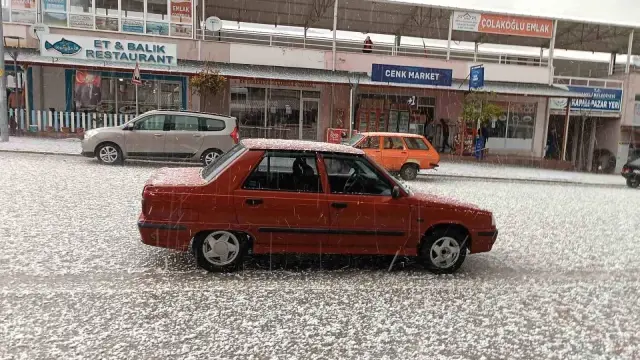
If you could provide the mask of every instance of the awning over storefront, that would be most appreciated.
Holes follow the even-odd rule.
[[[451,86],[430,86],[407,84],[384,83],[372,81],[368,74],[342,71],[334,71],[314,69],[290,68],[271,66],[218,63],[210,64],[223,75],[232,78],[248,78],[281,81],[289,81],[336,84],[349,84],[365,86],[379,86],[424,89],[424,88],[453,91],[468,91],[468,81],[453,80]],[[556,84],[550,85],[527,83],[514,83],[485,81],[485,86],[481,89],[475,91],[493,92],[498,94],[546,97],[563,97],[584,98],[584,94],[569,91],[566,86]],[[135,63],[117,62],[100,62],[66,58],[57,58],[43,57],[36,53],[25,52],[20,54],[18,59],[20,63],[27,63],[35,65],[92,68],[134,71]],[[203,62],[187,61],[178,61],[178,66],[169,67],[145,64],[140,66],[141,70],[166,74],[184,75],[195,74],[205,66]],[[13,60],[6,55],[5,62],[9,63]]]

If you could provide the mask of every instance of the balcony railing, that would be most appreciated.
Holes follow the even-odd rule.
[[[332,51],[332,39],[313,37],[290,34],[257,32],[240,30],[225,29],[216,33],[205,31],[204,41],[214,41],[283,47],[311,49],[328,51]],[[499,53],[480,52],[474,57],[473,50],[451,49],[450,60],[473,61],[484,63],[494,63],[539,66],[547,66],[547,60],[537,57]],[[423,57],[441,59],[446,59],[446,49],[441,47],[425,46],[403,45],[396,47],[389,43],[374,43],[371,53],[383,55]],[[336,51],[349,52],[363,52],[363,42],[348,40],[337,40]],[[196,36],[200,39],[204,38],[200,30]]]

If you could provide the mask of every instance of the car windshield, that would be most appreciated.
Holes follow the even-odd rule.
[[[239,143],[227,152],[220,156],[212,162],[204,167],[201,171],[201,177],[208,182],[214,178],[225,168],[230,164],[246,150],[244,146]]]
[[[350,138],[347,144],[350,146],[353,146],[359,142],[365,136],[362,134],[356,134]]]

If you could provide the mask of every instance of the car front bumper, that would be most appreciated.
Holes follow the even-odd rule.
[[[471,242],[470,253],[478,253],[491,251],[492,248],[497,239],[498,233],[498,229],[483,229],[481,230],[477,230],[472,232],[471,237]]]

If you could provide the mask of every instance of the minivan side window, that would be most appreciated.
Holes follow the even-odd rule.
[[[413,150],[429,150],[428,146],[422,138],[405,137],[404,140],[406,145],[408,149]]]
[[[172,115],[172,121],[170,129],[177,131],[198,131],[199,126],[199,122],[197,117],[190,116],[186,115]]]
[[[317,170],[315,153],[301,152],[288,152],[284,153],[274,152],[267,152],[259,164],[248,177],[243,185],[243,189],[256,190],[266,190],[320,193],[322,190],[320,183],[320,177]]]
[[[166,115],[162,114],[154,114],[156,115],[151,115],[140,120],[135,122],[134,127],[135,130],[163,131],[165,129],[165,125]]]
[[[384,137],[384,149],[397,149],[401,150],[405,148],[402,141],[400,137]]]
[[[221,131],[225,129],[226,127],[226,123],[222,120],[210,118],[200,118],[200,131]]]

